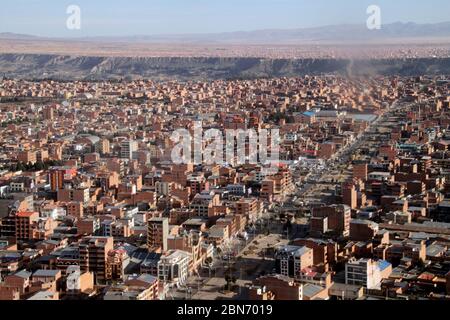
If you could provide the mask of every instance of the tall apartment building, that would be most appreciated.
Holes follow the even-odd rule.
[[[109,154],[110,152],[110,143],[108,139],[101,139],[99,142],[99,152],[102,154]]]
[[[253,222],[260,218],[262,211],[262,204],[255,198],[241,198],[240,200],[235,203],[236,209],[236,214],[244,216],[248,218],[248,220]]]
[[[203,175],[199,175],[197,176],[192,175],[188,177],[187,182],[188,185],[191,189],[191,193],[193,194],[197,194],[209,190],[209,184],[208,182]]]
[[[106,274],[106,264],[109,251],[113,250],[113,237],[101,237],[90,236],[83,238],[79,244],[79,250],[80,268],[82,272],[93,272],[95,276],[97,283],[104,281]]]
[[[19,152],[17,157],[19,162],[26,163],[28,164],[29,163],[35,164],[37,161],[37,155],[36,151],[33,151],[29,150],[27,151],[21,151]]]
[[[352,259],[346,263],[345,268],[345,280],[346,284],[355,285],[360,285],[365,287],[368,289],[375,289],[379,287],[381,280],[381,276],[379,264],[375,261],[371,259]]]
[[[137,141],[131,140],[126,140],[121,143],[121,154],[120,152],[121,158],[128,159],[132,159],[133,157],[133,152],[136,152],[138,149],[138,145]]]
[[[77,172],[76,168],[70,167],[52,167],[49,171],[49,180],[51,188],[52,191],[56,191],[63,188],[64,182],[66,180],[70,180],[75,176]]]
[[[357,207],[357,192],[354,184],[352,183],[344,183],[342,189],[342,199],[344,204],[348,206],[352,209],[356,209]]]
[[[106,265],[106,271],[105,278],[109,280],[123,280],[125,275],[124,273],[126,265],[129,263],[129,257],[124,249],[118,249],[114,250],[108,251],[108,255]]]
[[[292,191],[293,189],[292,177],[290,171],[286,169],[280,169],[276,175],[268,176],[261,182],[261,197],[271,200],[275,196],[285,195]]]
[[[15,220],[15,224],[16,240],[22,240],[26,241],[32,239],[33,237],[33,226],[37,221],[39,217],[39,213],[37,212],[18,212],[16,215]]]
[[[191,254],[184,251],[178,250],[171,250],[166,255],[161,257],[158,263],[158,279],[164,283],[171,283],[177,285],[177,286],[184,285],[188,277],[189,273],[189,267],[191,260]]]
[[[353,176],[354,178],[358,178],[364,181],[367,180],[368,170],[368,164],[366,163],[354,163],[353,166]]]
[[[196,216],[203,217],[208,217],[211,208],[220,204],[220,196],[211,192],[203,192],[199,194],[196,194],[195,196],[189,205],[189,209],[193,210],[195,212]]]
[[[275,257],[276,263],[276,273],[287,277],[296,278],[299,276],[300,271],[304,268],[309,267],[313,265],[313,250],[310,248],[303,246],[303,247],[287,245],[280,248],[277,252]]]
[[[44,149],[40,149],[36,151],[36,160],[42,162],[47,161],[49,157],[49,153],[48,150]]]
[[[88,204],[89,200],[90,202],[90,197],[89,188],[83,188],[75,189],[69,188],[71,189],[59,189],[57,193],[57,200],[62,202],[66,202],[75,201],[80,202],[84,205]]]
[[[333,230],[336,234],[348,235],[350,229],[351,211],[349,206],[345,205],[332,205],[330,206],[326,206],[322,207],[314,208],[312,214],[313,217],[322,218],[327,218],[328,221],[327,228]]]
[[[43,110],[43,116],[45,120],[53,120],[54,118],[54,106],[46,106]]]
[[[5,238],[9,241],[13,243],[16,241],[16,214],[19,212],[29,212],[33,210],[34,206],[33,195],[21,194],[14,194],[12,199],[0,199],[0,216],[3,216],[0,219],[0,237]]]
[[[69,202],[66,206],[66,209],[67,215],[74,216],[80,218],[82,218],[84,213],[84,210],[83,203],[79,201],[71,201],[73,202]]]
[[[159,248],[163,249],[163,252],[167,251],[167,239],[169,232],[169,218],[160,218],[156,217],[149,220],[148,224],[147,245],[149,250]]]
[[[90,217],[82,218],[78,219],[76,226],[77,226],[77,231],[79,235],[92,235],[96,233],[100,230],[100,220],[99,218],[94,216],[95,217]]]

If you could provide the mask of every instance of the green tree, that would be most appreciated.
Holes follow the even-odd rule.
[[[26,168],[22,162],[18,162],[17,167],[17,169],[16,167],[17,171],[25,171],[26,169]]]
[[[29,171],[33,169],[34,167],[34,165],[30,162],[28,162],[25,166],[27,171]]]
[[[44,163],[42,161],[38,161],[35,165],[35,170],[38,171],[44,170]]]

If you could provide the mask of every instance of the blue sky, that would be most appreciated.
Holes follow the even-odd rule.
[[[347,23],[356,24],[366,24],[366,8],[372,4],[380,5],[383,23],[406,22],[431,23],[449,21],[450,1],[446,0],[245,0],[72,0],[3,0],[0,9],[0,32],[11,32],[47,36],[103,36],[195,33],[207,33],[276,28],[300,28]],[[66,25],[66,8],[73,3],[81,8],[81,30],[67,30]]]

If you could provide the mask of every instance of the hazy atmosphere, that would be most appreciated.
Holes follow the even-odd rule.
[[[13,1],[3,1],[0,13],[0,32],[7,32],[56,37],[110,36],[199,33],[209,33],[256,30],[263,29],[280,29],[303,28],[341,24],[364,24],[367,18],[366,9],[369,5],[376,4],[382,9],[383,23],[403,22],[432,23],[447,21],[450,10],[450,2],[446,0],[415,1],[401,0],[349,0],[345,1],[323,0],[229,0],[225,1],[203,0],[120,0],[114,1],[98,0],[94,1],[82,0],[61,0],[56,1],[46,0],[17,0]],[[64,26],[67,18],[66,9],[70,5],[80,6],[82,17],[82,26],[80,30],[69,30]]]

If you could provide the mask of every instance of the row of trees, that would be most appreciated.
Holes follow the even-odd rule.
[[[10,124],[14,124],[19,125],[25,122],[25,120],[24,119],[16,118],[17,119],[5,121],[1,122],[1,127],[5,128]]]
[[[37,171],[46,170],[53,166],[60,166],[64,163],[62,161],[54,160],[47,160],[43,162],[42,161],[38,161],[34,164],[30,162],[29,163],[19,162],[11,164],[9,170],[13,172],[20,171]]]

